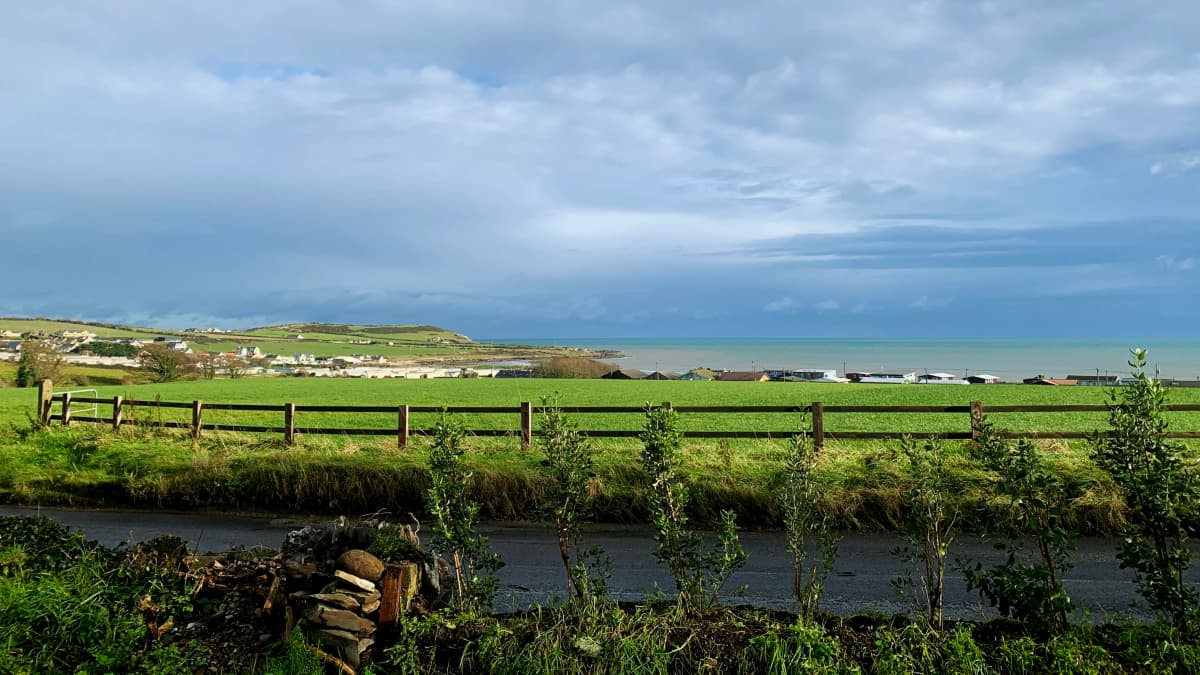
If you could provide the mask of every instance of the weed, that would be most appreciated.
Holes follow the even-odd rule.
[[[940,629],[943,624],[943,603],[946,563],[956,532],[955,528],[959,513],[951,504],[950,495],[954,492],[945,447],[932,438],[920,444],[906,437],[901,444],[910,483],[904,495],[904,503],[908,512],[902,535],[909,545],[892,551],[901,561],[920,564],[921,573],[920,582],[924,599],[925,615],[930,623]],[[915,584],[910,576],[897,579],[892,583],[899,593],[909,592]]]
[[[836,560],[839,537],[832,531],[831,517],[820,507],[821,486],[816,478],[817,457],[811,440],[806,434],[796,434],[785,455],[785,466],[781,484],[777,489],[776,495],[783,517],[788,552],[791,556],[793,573],[792,590],[801,617],[811,619],[817,611],[824,583]],[[807,561],[811,554],[814,558],[810,566]]]

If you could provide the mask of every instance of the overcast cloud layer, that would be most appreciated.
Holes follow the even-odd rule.
[[[1200,5],[1193,0],[1073,2],[673,3],[486,2],[72,2],[8,2],[0,13],[0,236],[6,244],[0,314],[66,316],[172,326],[239,326],[309,320],[367,323],[436,323],[477,336],[1192,336],[1200,322]]]

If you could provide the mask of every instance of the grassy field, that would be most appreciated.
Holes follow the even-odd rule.
[[[391,437],[301,436],[294,447],[285,446],[280,435],[207,432],[198,442],[173,429],[126,427],[116,434],[99,424],[36,432],[28,430],[36,393],[12,388],[0,391],[0,499],[17,501],[324,512],[420,511],[427,482],[425,441],[419,438],[402,451]],[[818,399],[830,405],[963,405],[975,397],[986,405],[1102,403],[1103,389],[991,385],[974,387],[572,380],[333,380],[292,378],[201,381],[100,388],[100,395],[179,401],[395,405],[514,405],[558,392],[563,405],[638,405],[670,401],[677,405],[804,404]],[[744,524],[773,526],[779,521],[770,488],[778,478],[785,438],[687,441],[684,470],[695,484],[694,513],[704,521],[723,508],[736,508]],[[854,529],[896,528],[904,482],[896,441],[833,441],[821,454],[820,479],[825,486],[822,506],[844,527]],[[485,516],[502,519],[537,519],[545,512],[549,484],[538,448],[522,449],[516,436],[517,414],[467,417],[471,427],[513,429],[510,437],[472,439],[470,458]],[[1054,468],[1071,486],[1073,524],[1088,533],[1114,532],[1124,518],[1124,506],[1110,480],[1088,459],[1086,442],[1042,441]],[[597,440],[597,472],[592,484],[599,518],[617,523],[645,518],[645,478],[639,466],[640,444],[634,439]],[[967,430],[967,415],[829,414],[825,422],[828,430],[905,431]],[[808,420],[793,414],[723,415],[683,414],[681,423],[688,429],[790,430],[805,427]],[[1001,429],[1094,430],[1105,426],[1103,413],[1011,414],[991,417]],[[977,505],[988,501],[992,478],[971,463],[960,443],[946,442],[953,455],[964,524]],[[394,415],[297,414],[297,425],[394,428]],[[207,411],[205,422],[282,425],[282,414]],[[640,428],[641,415],[576,415],[583,429]],[[190,412],[140,409],[126,414],[142,420],[185,420]],[[1196,413],[1173,413],[1170,419],[1174,429],[1200,430]],[[1200,391],[1172,391],[1173,402],[1197,403]],[[413,428],[430,426],[433,415],[414,415]]]
[[[1088,387],[1042,387],[1023,385],[983,385],[967,387],[920,385],[873,385],[599,380],[477,379],[394,380],[302,378],[258,378],[97,387],[101,397],[121,396],[144,400],[282,404],[392,405],[433,406],[515,406],[524,401],[539,403],[542,397],[558,394],[562,405],[638,406],[669,401],[678,406],[738,405],[805,405],[817,400],[829,405],[966,405],[973,399],[989,405],[1100,404],[1106,399],[1105,389]],[[969,430],[967,414],[829,413],[825,418],[826,431],[890,431],[920,433]],[[685,430],[737,429],[752,431],[794,430],[809,423],[798,414],[686,414],[682,417]],[[1105,413],[1003,413],[989,416],[998,427],[1026,431],[1090,431],[1105,424]],[[303,413],[296,418],[299,426],[392,428],[394,415]],[[9,388],[0,391],[0,426],[21,421],[34,409],[36,393]],[[208,411],[204,420],[212,423],[281,426],[280,413]],[[640,415],[578,415],[584,429],[638,429]],[[518,429],[516,414],[475,415],[467,419],[468,427],[484,429]],[[1168,415],[1174,429],[1200,431],[1200,413],[1180,412]],[[1200,403],[1200,389],[1172,390],[1171,401],[1179,403]],[[183,420],[188,411],[162,411],[163,419]],[[413,428],[427,426],[432,416],[414,415]]]

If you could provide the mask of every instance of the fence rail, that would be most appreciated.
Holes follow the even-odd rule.
[[[114,430],[124,425],[188,429],[194,439],[206,431],[232,431],[282,434],[288,445],[293,443],[296,435],[396,436],[399,447],[407,447],[410,437],[433,435],[432,428],[410,428],[411,414],[445,412],[460,414],[516,415],[516,428],[468,429],[467,433],[478,436],[519,436],[524,447],[530,444],[534,435],[533,416],[551,409],[526,402],[513,406],[479,406],[339,405],[215,403],[148,400],[73,396],[73,392],[54,393],[48,380],[39,387],[38,418],[43,427],[57,421],[63,426],[79,423],[110,424]],[[825,415],[842,413],[871,414],[951,414],[967,416],[967,430],[912,434],[945,439],[970,439],[977,436],[985,413],[1030,413],[1109,412],[1109,406],[1101,404],[1044,405],[1005,405],[985,406],[977,400],[965,405],[943,405],[905,406],[825,405],[820,401],[805,405],[676,406],[664,401],[661,406],[685,414],[800,414],[809,416],[810,426],[802,431],[810,434],[818,450],[830,439],[899,439],[908,432],[848,431],[826,431]],[[297,426],[296,413],[395,414],[397,425],[387,428]],[[282,426],[205,423],[202,416],[205,410],[260,412],[280,413]],[[715,439],[744,439],[787,438],[802,432],[798,427],[782,430],[691,430],[682,432],[686,438]],[[191,421],[138,420],[124,415],[127,410],[191,410]],[[645,406],[562,406],[558,409],[571,414],[636,414],[645,412]],[[1078,439],[1089,437],[1089,431],[1004,431],[999,434],[1007,438]],[[635,438],[641,433],[639,429],[585,429],[580,431],[594,438]],[[1166,411],[1200,412],[1200,404],[1175,404],[1163,406]],[[1172,431],[1167,436],[1174,438],[1200,439],[1200,431]],[[72,405],[87,404],[90,415],[72,414]],[[111,405],[111,416],[99,416],[99,405]],[[56,402],[60,412],[53,413]]]

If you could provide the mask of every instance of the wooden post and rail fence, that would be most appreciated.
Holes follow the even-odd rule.
[[[396,436],[398,447],[406,448],[411,437],[432,435],[432,428],[410,428],[410,416],[417,413],[484,414],[511,415],[520,419],[516,429],[468,429],[466,433],[477,436],[519,436],[524,447],[531,445],[534,433],[533,417],[549,408],[522,401],[518,406],[413,406],[404,404],[385,406],[347,405],[213,403],[126,399],[120,396],[105,398],[73,396],[71,392],[54,394],[50,380],[39,385],[38,418],[40,425],[86,423],[108,424],[116,431],[124,425],[136,425],[187,429],[195,440],[205,431],[228,431],[281,434],[288,445],[293,444],[297,435],[331,435]],[[818,451],[829,439],[898,439],[908,435],[963,440],[976,438],[985,413],[1028,413],[1109,412],[1109,406],[1101,404],[1035,405],[997,405],[985,407],[980,401],[971,401],[968,405],[876,406],[826,405],[819,401],[804,405],[676,406],[664,401],[661,406],[681,414],[787,414],[808,416],[809,427],[772,430],[684,430],[685,438],[724,439],[787,438],[803,432],[809,433]],[[828,431],[825,427],[825,416],[838,413],[883,414],[957,414],[966,417],[965,431],[912,432]],[[393,414],[397,416],[394,428],[318,427],[297,426],[297,415],[302,413]],[[282,427],[235,424],[204,423],[204,411],[272,412],[281,414]],[[646,406],[557,406],[567,414],[637,414],[646,412]],[[1090,431],[1007,431],[1000,434],[1007,438],[1080,439],[1090,436]],[[139,420],[125,410],[160,411],[166,409],[190,409],[191,421]],[[637,438],[641,429],[581,429],[581,433],[594,438]],[[111,415],[72,415],[72,404],[111,405]],[[1167,411],[1200,412],[1200,404],[1175,404],[1164,406]],[[1166,434],[1172,438],[1200,438],[1200,431],[1173,431]],[[57,402],[59,413],[53,412]]]

